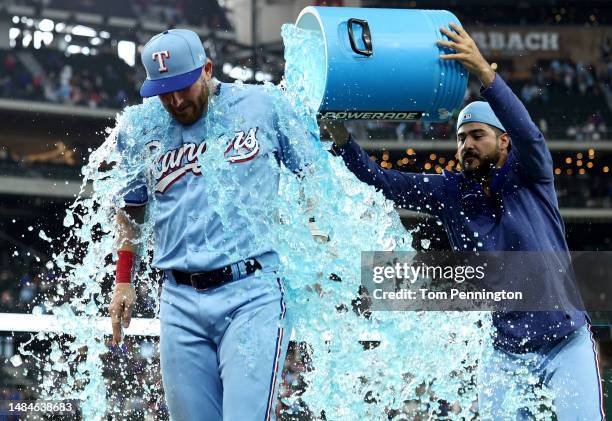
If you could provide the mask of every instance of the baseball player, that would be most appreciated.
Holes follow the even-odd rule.
[[[451,40],[438,42],[438,46],[450,49],[451,53],[440,56],[444,60],[457,60],[482,82],[481,94],[486,100],[471,103],[460,112],[457,123],[457,158],[461,164],[461,173],[448,172],[438,175],[415,174],[382,169],[364,152],[340,123],[330,123],[326,126],[333,139],[335,152],[342,157],[349,169],[362,181],[376,187],[400,207],[410,208],[438,216],[444,225],[454,250],[511,251],[548,251],[567,252],[564,227],[559,211],[554,185],[553,163],[542,134],[533,122],[524,106],[482,56],[473,40],[463,28],[451,23],[452,30],[441,28],[441,32]],[[494,356],[485,367],[481,364],[479,376],[479,406],[484,419],[530,419],[536,415],[521,407],[515,415],[504,412],[508,392],[517,389],[512,381],[527,370],[530,384],[517,385],[523,392],[541,387],[552,390],[554,411],[558,420],[600,420],[604,418],[601,385],[594,344],[586,314],[570,307],[564,311],[510,312],[493,313],[493,322],[497,331],[494,341]],[[552,269],[542,272],[541,267],[526,267],[525,272],[536,273],[542,293],[566,294]]]
[[[304,166],[294,142],[318,141],[318,134],[303,130],[304,139],[289,139],[279,127],[281,117],[294,116],[288,106],[262,86],[219,83],[212,76],[212,66],[196,33],[182,29],[172,29],[156,35],[143,47],[140,57],[148,75],[141,88],[142,97],[157,97],[171,118],[136,134],[120,129],[117,135],[117,146],[123,153],[126,165],[140,158],[125,151],[149,150],[158,156],[150,173],[154,187],[148,189],[145,175],[133,178],[124,195],[126,207],[119,212],[118,221],[120,232],[115,288],[110,305],[114,346],[121,341],[121,328],[129,325],[135,294],[131,281],[137,251],[138,227],[143,221],[148,200],[155,200],[154,224],[155,244],[153,266],[162,270],[165,278],[160,299],[160,352],[162,377],[166,400],[172,420],[233,421],[274,419],[276,392],[288,342],[290,329],[281,280],[278,275],[279,258],[266,236],[273,221],[273,203],[278,193],[280,163],[297,174]],[[206,173],[207,154],[221,154],[228,164],[223,173],[225,184],[211,185]],[[215,194],[232,187],[231,194]],[[225,142],[220,148],[215,142]]]

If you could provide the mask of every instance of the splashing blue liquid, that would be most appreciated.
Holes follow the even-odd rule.
[[[312,363],[314,369],[306,374],[308,388],[301,397],[316,415],[324,410],[329,419],[340,420],[369,419],[385,419],[391,409],[403,409],[406,401],[416,406],[412,414],[437,419],[443,402],[452,408],[442,418],[461,419],[472,417],[472,405],[476,398],[476,372],[478,364],[491,359],[491,335],[493,331],[489,312],[374,312],[369,319],[352,311],[337,310],[350,308],[359,288],[361,252],[383,250],[410,251],[411,237],[402,226],[392,204],[372,188],[361,183],[346,169],[341,159],[321,152],[315,165],[314,177],[307,177],[302,184],[309,197],[316,203],[315,216],[320,228],[330,234],[330,242],[313,247],[299,230],[299,217],[291,218],[289,209],[284,213],[286,225],[294,234],[279,236],[281,254],[285,257],[285,265],[298,340],[303,340],[312,346]],[[316,126],[316,116],[325,81],[321,74],[324,52],[320,33],[297,28],[293,25],[284,25],[282,29],[286,62],[285,77],[288,94],[307,127]],[[511,379],[505,404],[508,414],[514,414],[518,408],[530,406],[534,413],[547,414],[535,402],[543,402],[539,398],[528,401],[517,386],[528,381],[523,372]],[[378,346],[365,350],[359,338],[375,338],[381,342]],[[288,177],[281,196],[288,197],[296,191]],[[314,281],[320,282],[320,297],[306,292]],[[333,273],[343,281],[329,282],[328,275]],[[303,238],[298,244],[290,242],[289,238]],[[548,395],[545,390],[538,390],[540,397]]]
[[[488,357],[491,326],[488,314],[439,312],[373,312],[368,318],[352,309],[360,287],[361,252],[365,250],[411,251],[411,235],[404,230],[392,204],[373,188],[358,181],[338,157],[330,155],[323,144],[308,142],[308,132],[318,132],[316,95],[323,89],[316,54],[322,48],[319,36],[286,24],[282,30],[286,51],[286,90],[268,83],[262,87],[272,99],[280,117],[279,128],[308,164],[301,179],[271,159],[268,170],[280,172],[279,194],[262,208],[247,207],[234,199],[242,190],[223,154],[231,132],[240,125],[241,116],[229,116],[227,105],[212,97],[205,117],[209,133],[206,153],[198,158],[213,208],[229,236],[234,230],[224,203],[237,202],[244,224],[260,242],[271,242],[282,259],[289,314],[298,340],[310,344],[313,370],[305,373],[307,388],[301,397],[315,415],[323,411],[332,420],[384,419],[390,409],[403,409],[405,402],[415,403],[420,414],[436,418],[440,400],[454,405],[451,420],[469,416],[476,393],[474,378],[478,361]],[[156,165],[160,154],[146,152],[142,133],[159,129],[159,139],[169,138],[170,117],[155,97],[135,106],[126,108],[117,118],[116,126],[83,169],[83,192],[88,182],[94,186],[91,198],[82,194],[68,210],[63,224],[71,231],[64,251],[55,257],[57,268],[62,271],[65,288],[60,293],[72,295],[71,302],[52,308],[71,340],[52,334],[38,334],[54,342],[48,355],[41,356],[40,391],[43,397],[79,399],[85,420],[97,420],[122,410],[108,397],[102,359],[108,352],[101,329],[94,323],[107,307],[109,291],[102,291],[101,284],[114,270],[114,263],[106,257],[114,253],[117,238],[116,211],[124,205],[121,193],[135,180]],[[157,309],[158,291],[148,256],[153,249],[155,221],[159,216],[154,198],[151,194],[139,244],[147,267],[136,281],[146,286]],[[160,390],[153,385],[128,384],[128,389],[147,400],[159,398]],[[311,216],[330,241],[314,242],[307,223]],[[257,350],[247,348],[246,341],[239,351],[248,360]],[[117,146],[117,130],[127,133],[125,145]],[[24,357],[39,358],[24,345],[20,350]],[[364,349],[363,339],[377,340],[378,346]],[[521,397],[513,397],[507,407],[520,405]],[[101,163],[118,163],[110,169],[100,171]],[[150,357],[151,370],[158,370],[158,364]],[[149,191],[156,190],[149,177]],[[236,89],[250,89],[237,83]],[[234,258],[244,258],[238,250]]]

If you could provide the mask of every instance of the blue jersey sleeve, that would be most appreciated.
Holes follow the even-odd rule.
[[[536,182],[551,182],[553,178],[553,163],[551,155],[546,145],[545,139],[541,132],[532,120],[526,108],[498,74],[489,88],[481,89],[482,96],[488,101],[496,115],[506,130],[511,140],[511,146],[514,151],[512,154],[527,177]]]
[[[288,169],[295,173],[299,173],[310,163],[314,161],[318,143],[320,142],[320,137],[318,127],[308,127],[308,118],[301,116],[296,112],[281,92],[276,99],[274,106],[275,107],[274,118],[274,129],[277,133],[279,158]]]
[[[126,186],[121,189],[120,193],[127,207],[145,206],[148,202],[148,193],[145,173],[141,165],[142,160],[138,160],[136,155],[132,152],[135,147],[134,141],[131,143],[123,131],[117,129],[116,141],[117,149],[121,158],[120,167],[121,165],[121,174],[126,176],[128,180]]]
[[[386,198],[394,202],[397,206],[437,216],[443,212],[444,176],[436,174],[435,175],[410,173],[389,169],[383,169],[367,155],[352,137],[342,148],[334,147],[334,153],[342,157],[348,169],[357,176],[359,180],[373,186],[384,194]]]

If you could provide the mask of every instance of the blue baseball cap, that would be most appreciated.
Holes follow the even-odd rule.
[[[495,127],[505,132],[507,132],[488,103],[484,101],[475,101],[463,108],[459,114],[457,122],[457,130],[465,123],[475,122],[484,123]]]
[[[141,60],[146,70],[147,77],[140,90],[141,97],[150,97],[183,89],[195,83],[201,74],[201,70],[207,60],[203,45],[197,34],[192,31],[184,29],[170,29],[152,37],[144,46],[141,53]]]

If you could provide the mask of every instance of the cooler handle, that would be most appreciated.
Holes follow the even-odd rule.
[[[371,35],[368,22],[365,20],[353,18],[348,19],[348,31],[350,44],[353,51],[358,54],[366,56],[371,56],[373,53]],[[353,24],[361,25],[362,31],[362,40],[365,46],[365,49],[361,49],[358,47],[354,37]]]

